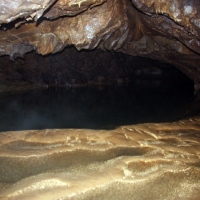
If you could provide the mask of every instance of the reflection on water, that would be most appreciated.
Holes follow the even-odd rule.
[[[80,128],[103,129],[112,129],[121,125],[128,125],[147,122],[161,122],[177,120],[190,115],[197,114],[193,111],[186,114],[186,110],[191,106],[193,90],[192,90],[193,84],[186,82],[184,83],[172,80],[165,81],[157,80],[144,80],[138,79],[126,86],[103,86],[99,88],[91,87],[69,89],[61,88],[52,88],[40,90],[35,90],[20,94],[5,95],[1,92],[0,97],[0,131],[19,130],[41,129],[50,128]]]

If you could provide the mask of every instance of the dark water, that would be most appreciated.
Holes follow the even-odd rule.
[[[65,88],[52,88],[30,91],[25,93],[8,95],[0,94],[0,131],[35,129],[58,128],[81,128],[104,129],[112,129],[118,126],[149,122],[160,122],[173,121],[194,114],[195,111],[190,109],[193,101],[193,84],[190,82],[185,82],[169,80],[168,81],[154,80],[138,80],[126,86],[117,86],[91,87],[67,89]]]

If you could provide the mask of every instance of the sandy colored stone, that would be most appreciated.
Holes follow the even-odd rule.
[[[61,129],[9,132],[4,132],[0,133],[0,185],[1,183],[0,199],[110,199],[169,199],[198,200],[200,193],[200,171],[199,167],[200,151],[200,141],[199,137],[200,125],[200,117],[193,118],[172,123],[150,124],[144,124],[132,126],[125,126],[109,131],[103,130]]]

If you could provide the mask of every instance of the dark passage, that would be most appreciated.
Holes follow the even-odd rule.
[[[7,94],[0,92],[0,131],[35,129],[58,128],[79,128],[102,129],[112,129],[118,126],[149,122],[169,122],[194,115],[199,112],[199,102],[193,98],[193,82],[182,73],[172,66],[149,59],[131,56],[120,53],[112,52],[106,52],[98,50],[90,51],[83,51],[79,52],[73,48],[68,48],[58,54],[47,56],[40,56],[33,53],[28,54],[25,59],[18,59],[14,62],[11,62],[8,57],[1,58],[0,67],[0,80],[5,80],[14,85],[20,82],[30,83],[36,85],[49,86],[48,89],[33,90],[25,93]]]
[[[197,114],[199,108],[195,106],[196,103],[193,98],[193,84],[188,80],[164,80],[156,79],[152,80],[144,79],[135,79],[135,81],[127,85],[118,86],[84,87],[67,89],[62,87],[51,87],[47,89],[30,91],[25,93],[8,95],[0,94],[0,131],[20,130],[31,129],[62,128],[79,128],[102,129],[112,129],[118,126],[149,122],[163,122],[176,120],[196,114]]]

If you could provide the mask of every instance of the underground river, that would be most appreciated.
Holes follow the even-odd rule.
[[[133,199],[198,200],[200,196],[200,127],[199,106],[199,98],[193,96],[192,85],[186,82],[187,87],[183,87],[184,82],[158,80],[145,80],[137,79],[132,84],[93,87],[71,88],[55,87],[0,94],[0,181],[0,199],[12,199],[16,200],[35,199],[41,200],[48,199],[71,199],[111,199]]]

